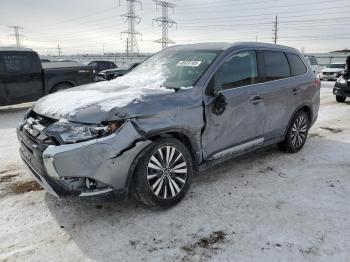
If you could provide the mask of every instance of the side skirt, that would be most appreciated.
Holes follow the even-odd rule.
[[[255,143],[250,144],[250,147],[244,148],[238,151],[234,150],[224,155],[220,154],[224,152],[229,150],[230,149],[225,150],[218,153],[214,155],[214,156],[218,154],[222,155],[215,158],[211,157],[209,158],[201,164],[197,166],[197,171],[200,172],[205,171],[205,170],[215,166],[231,159],[248,153],[259,149],[263,149],[267,147],[275,144],[281,141],[280,137],[279,139],[275,139],[263,142],[259,144],[253,144]],[[231,148],[229,149],[239,148],[241,145]],[[249,144],[247,143],[246,143],[242,145]]]

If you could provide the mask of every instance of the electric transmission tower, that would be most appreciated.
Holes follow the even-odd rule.
[[[278,36],[278,27],[279,23],[278,20],[278,16],[275,16],[275,21],[273,23],[273,30],[272,28],[273,36],[273,40],[274,44],[277,44]]]
[[[16,47],[19,48],[21,47],[20,40],[20,39],[25,36],[19,33],[20,30],[23,31],[23,27],[17,26],[9,26],[9,28],[14,30],[14,34],[11,34],[9,35],[15,37],[16,43]]]
[[[175,21],[169,18],[168,13],[170,7],[173,11],[175,6],[175,5],[171,3],[165,1],[157,0],[152,0],[156,3],[156,7],[157,9],[159,5],[162,9],[162,17],[157,18],[152,20],[158,23],[162,30],[162,38],[155,41],[157,43],[161,43],[162,45],[162,49],[167,47],[169,43],[170,44],[175,44],[175,42],[169,39],[168,36],[168,29],[178,24]]]
[[[137,35],[141,35],[140,33],[135,30],[135,25],[140,23],[141,22],[141,18],[135,14],[135,5],[136,3],[140,4],[142,10],[142,4],[141,0],[125,0],[127,3],[127,13],[122,15],[121,16],[124,23],[128,23],[128,29],[125,31],[121,32],[121,37],[125,34],[127,35],[126,46],[126,52],[128,56],[134,54],[138,54],[139,52],[137,41]]]

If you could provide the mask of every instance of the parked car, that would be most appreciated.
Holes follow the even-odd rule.
[[[346,98],[349,97],[350,97],[350,56],[348,56],[346,60],[346,69],[342,75],[338,78],[333,89],[333,94],[336,95],[336,101],[341,103],[345,102]]]
[[[323,69],[319,75],[319,78],[322,80],[333,80],[333,81],[337,80],[338,77],[344,73],[345,67],[345,63],[332,63],[332,64],[325,66],[327,67]]]
[[[305,57],[306,61],[310,64],[313,71],[315,75],[317,75],[321,72],[321,68],[318,63],[318,61],[316,57],[312,55],[305,55]]]
[[[99,73],[98,74],[95,78],[96,83],[97,82],[100,81],[111,80],[124,75],[128,73],[134,69],[134,68],[140,64],[141,63],[133,63],[135,64],[131,64],[128,68],[124,69],[118,68],[104,70]]]
[[[305,144],[309,129],[317,118],[320,99],[320,82],[313,73],[310,66],[296,49],[277,45],[254,43],[209,43],[174,46],[167,48],[148,59],[128,74],[113,81],[100,82],[67,90],[45,97],[38,101],[26,115],[24,121],[17,130],[21,147],[20,154],[36,179],[46,190],[57,196],[76,195],[81,197],[111,193],[126,197],[132,191],[138,199],[148,206],[169,207],[183,199],[191,184],[193,172],[204,170],[236,156],[277,143],[284,152],[297,153]]]
[[[95,73],[97,74],[102,71],[108,69],[118,68],[117,67],[115,64],[115,63],[108,61],[92,61],[87,65],[95,67]]]
[[[0,106],[15,104],[34,101],[43,96],[51,93],[73,87],[79,85],[90,83],[94,80],[93,68],[87,66],[61,67],[42,68],[42,64],[37,53],[30,49],[5,48],[1,47],[0,50]],[[55,63],[47,63],[52,65]]]

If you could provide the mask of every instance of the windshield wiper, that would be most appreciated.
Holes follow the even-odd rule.
[[[174,89],[176,91],[180,90],[182,88],[177,87],[163,86],[162,87],[169,89]]]

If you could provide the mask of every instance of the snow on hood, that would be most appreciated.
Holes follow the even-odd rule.
[[[52,94],[42,98],[34,105],[34,111],[40,114],[57,118],[64,116],[73,116],[78,112],[92,106],[96,106],[101,110],[107,112],[115,108],[120,108],[133,103],[137,103],[141,101],[147,96],[169,94],[175,91],[171,89],[166,89],[163,85],[166,79],[162,64],[159,64],[147,70],[140,71],[140,70],[128,74],[110,81],[106,81],[73,88]]]

